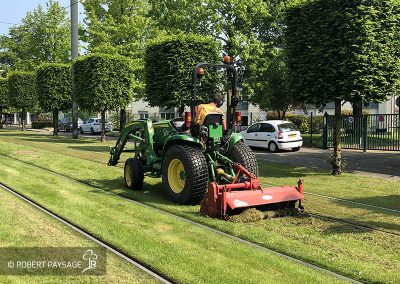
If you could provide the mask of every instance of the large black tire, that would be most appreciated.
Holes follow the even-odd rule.
[[[201,150],[196,148],[185,145],[173,145],[165,154],[162,165],[162,177],[163,187],[168,197],[173,201],[180,204],[199,204],[206,194],[208,186],[209,178],[207,163],[206,159]]]
[[[126,160],[124,168],[124,178],[126,187],[137,191],[142,190],[143,187],[144,173],[142,169],[141,162],[136,158],[130,158]]]
[[[257,160],[254,153],[250,148],[249,146],[245,145],[243,141],[238,141],[232,149],[230,153],[229,158],[233,161],[241,164],[242,165],[249,171],[257,176],[259,175],[258,165]]]

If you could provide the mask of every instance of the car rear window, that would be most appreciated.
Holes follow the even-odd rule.
[[[292,123],[285,123],[278,125],[278,128],[282,133],[294,131],[299,131],[298,127]]]

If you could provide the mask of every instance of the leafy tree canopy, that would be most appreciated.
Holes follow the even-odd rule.
[[[9,106],[9,92],[8,83],[8,79],[4,78],[0,78],[0,108],[4,108]]]
[[[239,68],[239,82],[244,88],[244,94],[251,95],[261,91],[258,84],[259,69],[265,69],[268,65],[272,43],[273,31],[271,28],[272,19],[270,2],[261,0],[229,0],[225,1],[203,0],[184,0],[180,1],[170,0],[163,1],[153,0],[149,0],[152,6],[150,14],[159,28],[164,30],[170,34],[175,34],[179,32],[192,33],[209,36],[222,43],[222,53],[233,56],[235,65]]]
[[[188,86],[192,79],[192,74],[194,66],[200,62],[222,62],[218,52],[219,48],[217,43],[208,37],[193,35],[180,35],[178,36],[166,37],[156,41],[151,42],[146,49],[145,62],[145,73],[146,85],[145,100],[149,102],[151,106],[170,107],[180,106],[182,113],[184,105],[188,105],[190,97],[190,93]],[[217,74],[211,70],[206,70],[206,74],[203,79],[202,86],[199,92],[199,100],[205,100],[216,91],[217,84],[216,79]]]
[[[8,80],[10,99],[11,106],[17,109],[26,111],[34,108],[37,104],[38,98],[37,100],[36,85],[36,74],[32,72],[25,72],[17,71],[19,72],[14,72],[9,75]]]
[[[37,78],[37,91],[41,108],[46,111],[61,110],[67,110],[71,108],[71,91],[70,68],[70,64],[65,64],[47,63],[40,66],[36,72]]]
[[[127,58],[117,55],[99,54],[91,53],[93,54],[79,57],[73,62],[72,69],[72,87],[77,97],[77,101],[80,107],[86,110],[90,110],[97,112],[108,110],[114,110],[129,104],[132,98],[132,90],[133,74],[130,62]]]
[[[298,5],[290,8],[287,13],[286,18],[287,27],[285,35],[288,64],[290,72],[290,85],[294,95],[301,101],[321,106],[336,99],[353,102],[361,100],[365,102],[378,101],[383,101],[398,90],[400,72],[399,67],[400,6],[397,0],[384,0],[380,1],[368,0],[319,0]]]
[[[147,15],[151,5],[145,0],[86,0],[83,4],[85,11],[84,27],[81,31],[82,39],[89,44],[87,47],[90,52],[112,54],[119,54],[128,57],[132,60],[134,70],[136,77],[135,92],[141,92],[144,88],[142,75],[143,71],[145,42],[150,38],[153,38],[156,33],[151,19]]]
[[[22,19],[22,24],[11,27],[7,36],[0,36],[0,64],[6,65],[18,70],[32,70],[43,62],[68,62],[70,51],[70,28],[69,19],[67,15],[67,10],[61,7],[57,1],[49,0],[46,4],[46,10],[40,5],[32,12],[28,12],[26,16]]]

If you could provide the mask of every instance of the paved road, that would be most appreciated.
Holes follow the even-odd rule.
[[[373,175],[389,178],[400,179],[400,152],[395,152],[373,151],[365,152],[353,150],[343,150],[343,157],[347,162],[346,171],[370,175],[370,173]],[[254,150],[258,159],[262,161],[279,163],[294,166],[302,166],[310,168],[331,170],[331,166],[328,164],[327,159],[332,150],[326,150],[311,148],[303,148],[298,152],[290,152],[288,151],[276,153],[271,153],[265,150],[255,149]]]

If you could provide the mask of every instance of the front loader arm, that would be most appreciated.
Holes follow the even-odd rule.
[[[151,120],[141,120],[139,121],[135,121],[126,125],[122,130],[118,139],[115,147],[110,147],[110,158],[108,164],[109,166],[113,166],[117,165],[120,158],[121,152],[135,152],[136,157],[140,152],[146,148],[151,148],[145,150],[149,151],[153,151],[152,145],[153,141],[154,131]],[[131,150],[125,149],[125,145],[129,140],[133,140],[135,143],[135,149]],[[143,131],[143,135],[138,135],[139,131]]]

